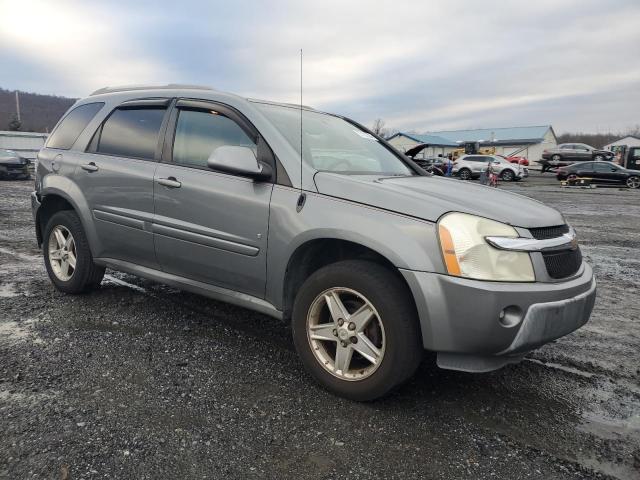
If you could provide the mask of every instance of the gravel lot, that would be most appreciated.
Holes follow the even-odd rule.
[[[599,283],[598,298],[591,322],[580,330],[531,354],[523,363],[488,374],[474,375],[438,370],[428,355],[413,381],[390,397],[374,403],[358,404],[334,397],[313,384],[296,358],[288,328],[265,316],[109,270],[100,290],[84,296],[66,296],[55,291],[48,279],[35,241],[28,196],[33,182],[0,182],[0,478],[138,478],[524,478],[547,479],[605,478],[640,479],[640,192],[617,189],[560,189],[551,176],[534,175],[523,183],[499,187],[514,190],[559,208],[578,231],[585,255],[594,267]]]

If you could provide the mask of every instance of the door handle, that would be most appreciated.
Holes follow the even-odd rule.
[[[180,188],[182,184],[180,183],[182,182],[177,181],[175,177],[169,177],[167,178],[159,178],[158,181],[159,184],[169,188]]]
[[[81,165],[81,168],[84,170],[88,172],[94,172],[99,170],[99,167],[93,162],[89,162],[91,163]]]

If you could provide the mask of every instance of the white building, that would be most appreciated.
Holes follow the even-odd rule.
[[[557,143],[556,136],[551,125],[539,126],[492,128],[465,130],[456,130],[429,132],[425,134],[398,133],[387,139],[393,146],[403,151],[419,144],[425,143],[429,145],[424,152],[425,157],[441,155],[445,156],[461,146],[465,142],[478,142],[481,148],[494,147],[496,154],[522,156],[532,161],[540,160],[543,150],[555,147]]]
[[[4,149],[13,150],[21,156],[34,162],[38,152],[43,146],[49,134],[30,132],[8,131],[0,131],[0,149]]]
[[[614,147],[620,146],[624,146],[633,147],[640,146],[640,137],[632,135],[628,135],[608,144],[603,147],[604,150],[608,150],[612,151]]]

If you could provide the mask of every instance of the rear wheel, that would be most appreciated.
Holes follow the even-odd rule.
[[[561,160],[561,156],[557,154],[556,154],[551,157],[552,161],[557,165]]]
[[[604,161],[605,159],[605,157],[601,154],[596,154],[593,159],[596,161]]]
[[[626,181],[626,183],[627,187],[636,189],[640,188],[640,177],[636,176],[632,176],[634,177],[629,177]]]
[[[417,316],[412,299],[406,287],[392,271],[375,263],[357,260],[339,262],[322,268],[313,274],[304,282],[295,299],[292,322],[294,343],[306,369],[323,387],[338,395],[354,400],[363,401],[372,400],[382,396],[409,378],[417,367],[422,355],[422,349]]]
[[[465,180],[471,180],[472,176],[470,169],[464,168],[460,170],[458,176],[459,174],[460,179]]]
[[[103,278],[105,269],[94,264],[87,239],[80,220],[76,213],[70,210],[64,210],[54,214],[49,221],[45,229],[43,245],[43,251],[47,272],[52,282],[57,289],[66,293],[80,293],[88,291],[98,286]]]

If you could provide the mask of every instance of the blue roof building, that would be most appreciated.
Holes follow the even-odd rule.
[[[508,127],[485,128],[464,130],[452,130],[428,132],[420,134],[400,132],[390,137],[388,141],[403,152],[419,144],[425,144],[429,146],[422,152],[425,157],[441,155],[445,155],[459,147],[465,142],[478,142],[481,147],[495,147],[496,154],[509,155],[517,155],[524,156],[534,161],[539,159],[544,149],[551,148],[557,144],[557,140],[551,124],[540,126]]]

